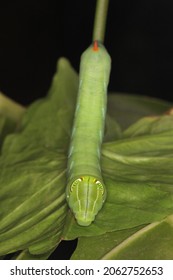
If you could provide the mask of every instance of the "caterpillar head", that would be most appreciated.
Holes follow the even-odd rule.
[[[91,224],[94,220],[98,212],[102,207],[106,197],[106,193],[104,185],[98,180],[94,177],[90,176],[82,176],[74,181],[69,186],[67,189],[67,195],[66,195],[68,203],[71,209],[74,214],[78,224],[82,226],[87,226]]]

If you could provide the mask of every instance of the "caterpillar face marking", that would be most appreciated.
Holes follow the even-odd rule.
[[[75,180],[71,186],[70,191],[72,192],[75,186],[76,186],[81,182],[83,181],[83,178],[79,178]]]
[[[104,187],[100,181],[94,177],[90,176],[84,176],[75,180],[70,187],[70,193],[67,197],[68,202],[70,207],[73,207],[73,212],[77,220],[79,225],[83,226],[87,226],[91,224],[92,221],[94,221],[96,215],[101,208],[106,196],[105,190]]]
[[[70,144],[68,158],[68,179],[66,191],[66,196],[68,204],[74,214],[78,224],[82,226],[88,226],[94,221],[95,217],[99,211],[101,209],[106,198],[106,188],[102,178],[100,162],[101,150],[101,145],[103,140],[104,132],[107,95],[107,88],[109,80],[111,61],[110,57],[103,45],[96,41],[82,54],[81,58],[79,80],[79,86],[78,95]]]

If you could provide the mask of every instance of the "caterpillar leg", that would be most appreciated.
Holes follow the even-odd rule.
[[[69,205],[71,209],[74,214],[78,224],[82,226],[88,226],[94,221],[95,217],[100,209],[101,209],[106,197],[106,193],[104,185],[98,180],[94,177],[90,176],[81,176],[81,177],[77,179],[71,183],[67,189],[67,200]]]

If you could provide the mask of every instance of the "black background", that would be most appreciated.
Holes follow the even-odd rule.
[[[24,105],[29,104],[38,97],[45,96],[56,68],[56,62],[59,57],[64,56],[70,60],[74,68],[78,71],[79,65],[80,55],[91,42],[92,34],[92,27],[95,9],[95,0],[75,0],[71,1],[64,0],[60,1],[28,0],[23,1],[19,0],[13,1],[5,1],[0,4],[0,89],[7,95]],[[119,1],[115,0],[110,0],[106,37],[105,44],[112,57],[112,70],[109,90],[141,94],[163,98],[163,99],[173,101],[173,86],[172,82],[173,72],[173,1],[145,0],[146,1],[138,0],[133,1],[123,0]]]
[[[5,94],[24,105],[28,105],[36,99],[45,96],[50,85],[51,80],[56,68],[56,62],[59,57],[64,56],[68,58],[75,69],[78,71],[80,58],[81,53],[90,45],[92,36],[92,27],[94,18],[95,6],[95,0],[67,0],[57,1],[31,0],[16,0],[14,1],[4,1],[0,3],[0,88]],[[105,44],[112,58],[112,69],[109,90],[114,91],[126,92],[146,95],[160,98],[173,102],[173,42],[172,38],[173,34],[173,0],[120,0],[110,0],[110,4],[107,25]],[[73,249],[76,243],[67,242],[66,245],[62,244],[52,258],[68,258],[70,255],[70,248]]]

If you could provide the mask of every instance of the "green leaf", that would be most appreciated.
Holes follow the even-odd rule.
[[[106,254],[111,251],[128,238],[140,229],[143,227],[141,226],[139,227],[130,229],[115,231],[103,234],[103,235],[87,237],[80,237],[78,240],[77,248],[70,258],[73,260],[98,260],[105,256],[105,254]]]
[[[159,115],[170,109],[172,105],[171,103],[161,100],[154,98],[132,94],[118,93],[112,93],[108,95],[108,111],[109,115],[119,123],[122,129],[126,129],[127,128],[141,118],[145,116],[154,115]]]
[[[173,258],[173,214],[160,222],[156,222],[146,226],[118,231],[108,233],[95,237],[83,237],[79,238],[78,245],[76,250],[72,256],[71,259],[85,260],[89,259],[93,259],[97,260],[99,259],[112,260],[135,260],[137,259],[146,260],[150,259],[155,260],[161,259],[163,260],[167,259],[172,260]]]
[[[26,109],[21,105],[12,100],[6,96],[1,92],[0,93],[0,115],[1,115],[12,121],[16,123],[16,124],[20,122],[22,117],[25,112]]]
[[[170,113],[169,115],[163,115],[159,116],[147,117],[143,118],[136,122],[124,131],[123,136],[128,138],[150,134],[155,134],[165,132],[167,131],[169,133],[171,127],[172,129],[173,114]]]
[[[0,158],[0,251],[0,255],[2,255],[20,250],[24,250],[28,248],[31,254],[43,254],[55,247],[60,240],[63,227],[67,211],[67,206],[65,198],[66,177],[67,151],[72,123],[78,83],[78,78],[76,74],[70,66],[67,60],[61,59],[58,65],[58,74],[55,74],[52,85],[47,98],[35,102],[27,111],[24,117],[18,133],[10,135],[6,138],[2,150],[2,154]]]
[[[6,136],[10,133],[14,132],[19,124],[19,123],[21,120],[25,111],[25,108],[15,102],[11,100],[0,92],[0,148]]]
[[[138,231],[125,240],[102,257],[102,259],[111,259],[115,260],[122,259],[126,260],[127,259],[135,260],[136,259],[147,260],[149,259],[156,260],[160,259],[165,260],[173,260],[173,249],[172,251],[173,243],[173,215],[172,215],[167,217],[167,218],[160,222],[156,222],[149,225]]]
[[[113,118],[109,116],[109,114],[106,115],[105,129],[105,133],[104,137],[103,142],[107,142],[112,141],[116,139],[120,139],[122,136],[122,130],[120,126]]]
[[[35,255],[31,254],[30,253],[28,250],[25,250],[15,254],[12,259],[15,260],[44,260],[48,259],[48,258],[54,250],[54,247],[53,250],[50,251],[44,254]]]

